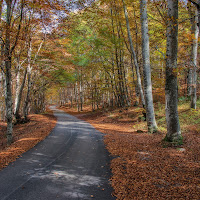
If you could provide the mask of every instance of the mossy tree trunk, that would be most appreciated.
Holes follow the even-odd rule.
[[[182,143],[182,139],[179,121],[178,110],[178,97],[177,76],[177,60],[178,38],[178,0],[168,0],[168,14],[167,35],[167,42],[166,63],[166,79],[165,92],[166,110],[167,132],[165,139],[170,142],[179,144]]]

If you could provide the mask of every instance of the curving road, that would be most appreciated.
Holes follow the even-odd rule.
[[[92,127],[91,125],[74,117],[52,107],[54,113],[58,120],[56,126],[48,137],[37,145],[34,148],[23,154],[23,156],[0,172],[0,200],[81,200],[86,200],[90,199],[101,200],[109,200],[116,199],[111,196],[112,190],[109,181],[110,176],[109,163],[109,155],[104,146],[103,141],[103,135]]]

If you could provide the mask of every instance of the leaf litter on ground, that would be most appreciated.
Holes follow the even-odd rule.
[[[13,143],[9,146],[7,146],[6,135],[6,123],[2,122],[0,122],[0,170],[5,167],[10,163],[14,161],[24,153],[33,147],[39,142],[45,139],[49,134],[54,127],[56,123],[56,116],[55,118],[50,110],[47,114],[37,114],[29,115],[29,117],[30,121],[26,123],[22,124],[18,124],[14,126],[13,133]]]
[[[62,108],[70,114],[76,115],[77,117],[90,123],[97,129],[103,133],[105,133],[104,141],[107,148],[113,158],[111,164],[112,175],[111,180],[112,186],[114,190],[113,194],[117,197],[118,200],[132,200],[157,199],[161,200],[168,199],[187,199],[200,200],[200,139],[199,126],[196,124],[185,124],[184,116],[180,115],[181,125],[185,127],[183,131],[184,145],[177,147],[163,146],[162,140],[165,136],[166,132],[163,121],[159,124],[160,128],[159,132],[155,134],[147,134],[146,122],[142,121],[138,108],[132,108],[127,111],[120,112],[117,110],[110,111],[105,113],[101,111],[92,112],[88,107],[85,111],[77,113],[75,109]],[[157,118],[163,119],[164,115],[159,111],[157,114]]]

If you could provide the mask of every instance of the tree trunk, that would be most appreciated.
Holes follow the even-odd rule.
[[[19,94],[20,86],[20,68],[19,57],[17,60],[16,74],[16,78],[15,91],[15,97],[14,110],[14,114],[15,118],[14,121],[17,120],[18,117],[20,118],[21,117],[15,115],[16,111],[15,113],[16,109],[16,105]]]
[[[199,30],[197,26],[198,17],[197,16],[197,10],[195,7],[195,15],[191,20],[192,27],[191,28],[192,39],[191,54],[191,68],[192,74],[191,72],[192,77],[191,92],[191,105],[190,103],[191,108],[196,109],[196,101],[197,97],[196,93],[197,75],[196,71],[197,69],[197,63],[198,45],[198,38]]]
[[[192,68],[189,66],[187,77],[187,94],[188,98],[191,97],[192,91]]]
[[[73,106],[73,88],[71,88],[71,92],[70,101],[71,103],[70,108],[74,107]]]
[[[28,60],[27,73],[27,93],[24,105],[23,113],[25,122],[26,121],[28,121],[28,117],[27,119],[28,113],[28,106],[30,99],[30,92],[32,83],[31,82],[31,75],[32,71],[31,60],[32,46],[31,41],[30,41],[28,53],[27,60]]]
[[[126,19],[126,23],[128,35],[131,51],[133,57],[134,63],[136,69],[137,83],[139,89],[140,95],[142,102],[143,107],[145,107],[145,103],[143,91],[142,87],[140,74],[139,70],[139,66],[137,60],[136,54],[134,48],[132,39],[131,34],[129,22],[127,10],[126,6],[124,2],[124,0],[122,0],[123,4],[125,19]]]
[[[75,88],[75,94],[77,107],[77,110],[79,113],[80,109],[79,102],[79,98],[78,85],[76,81]]]
[[[27,69],[27,67],[25,70],[23,79],[20,88],[19,85],[16,89],[15,105],[14,108],[14,115],[17,122],[21,119],[19,118],[21,118],[19,113],[21,100],[22,98],[22,94],[24,87],[26,79]]]
[[[4,54],[5,68],[5,74],[6,88],[5,86],[6,91],[5,100],[6,106],[6,110],[7,128],[7,140],[8,144],[11,144],[12,142],[12,138],[13,126],[12,122],[13,118],[13,114],[12,103],[13,105],[12,98],[12,86],[11,67],[11,58],[10,39],[10,34],[11,16],[11,8],[12,0],[7,0],[9,1],[6,1],[7,8],[6,19],[6,33]]]
[[[4,121],[6,120],[5,105],[5,99],[4,101],[5,95],[5,73],[4,75],[3,71],[1,71],[0,76],[1,85],[0,90],[1,88],[1,94],[2,98],[0,102],[0,109],[1,115],[0,113],[1,117],[1,120]]]
[[[13,118],[13,114],[12,103],[13,105],[12,98],[12,79],[11,75],[12,57],[12,53],[14,50],[17,44],[17,42],[19,38],[19,34],[21,29],[21,25],[23,16],[23,13],[24,1],[21,1],[20,16],[19,20],[18,29],[15,37],[13,43],[12,41],[13,46],[11,47],[11,21],[13,11],[12,7],[15,8],[15,5],[16,1],[13,2],[12,0],[7,0],[6,2],[5,0],[6,6],[6,14],[5,18],[6,18],[5,32],[4,47],[4,51],[3,56],[4,54],[5,74],[5,80],[6,84],[5,91],[6,95],[5,96],[6,109],[7,129],[7,140],[8,144],[11,144],[12,142],[12,138],[13,126],[12,122]]]
[[[80,108],[82,112],[83,110],[83,93],[82,80],[82,76],[81,74],[80,88]]]
[[[31,79],[32,71],[32,66],[35,62],[40,51],[44,42],[44,37],[40,44],[34,58],[33,62],[31,63],[32,46],[31,35],[30,37],[29,46],[27,59],[28,63],[27,70],[27,87],[28,85],[27,89],[27,93],[24,105],[23,113],[24,117],[25,122],[26,121],[28,120],[27,115],[28,117],[28,109],[30,98],[31,87],[32,83]]]
[[[5,116],[5,104],[4,106],[5,99],[4,101],[5,93],[5,73],[3,69],[4,69],[4,63],[3,59],[4,55],[4,44],[2,40],[0,38],[0,50],[1,50],[0,54],[1,58],[0,59],[1,60],[0,67],[1,65],[0,74],[0,88],[1,94],[0,94],[2,98],[1,100],[0,98],[0,112],[1,120],[5,121],[6,117]],[[2,21],[2,10],[3,0],[0,0],[0,36],[2,39],[2,30],[3,30],[1,25]]]
[[[147,4],[146,0],[140,0],[140,6],[141,20],[142,40],[142,46],[143,66],[143,70],[144,82],[145,102],[146,115],[147,119],[148,132],[152,133],[157,131],[157,126],[155,118],[154,109],[152,92],[151,73],[150,61],[149,42],[148,30],[147,11]]]
[[[178,110],[178,97],[177,76],[177,60],[178,38],[178,0],[168,0],[168,15],[167,36],[167,41],[166,62],[166,79],[165,92],[166,110],[167,132],[167,134],[165,138],[166,141],[178,144],[182,144],[182,139],[179,121]]]
[[[200,33],[200,0],[195,0],[197,1],[192,0],[188,0],[195,5],[197,9],[197,14],[196,12],[197,19],[196,17],[197,21],[195,22],[197,22],[197,26],[199,30]]]

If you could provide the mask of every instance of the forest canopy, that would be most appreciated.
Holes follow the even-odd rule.
[[[1,54],[0,89],[1,95],[0,102],[1,120],[7,120],[7,133],[8,143],[12,143],[12,128],[14,123],[27,121],[29,112],[40,113],[45,111],[46,105],[53,104],[63,105],[68,104],[75,107],[80,111],[84,110],[84,105],[90,105],[92,110],[114,108],[128,109],[133,106],[142,106],[144,117],[147,121],[148,131],[152,133],[157,131],[156,118],[154,112],[154,103],[166,104],[167,140],[171,142],[182,142],[178,116],[178,100],[182,99],[186,100],[192,109],[196,109],[196,102],[198,95],[199,81],[198,74],[199,70],[198,43],[200,4],[199,0],[175,0],[139,0],[135,1],[125,0],[72,1],[50,0],[41,0],[37,1],[31,0],[0,0],[0,32]]]

